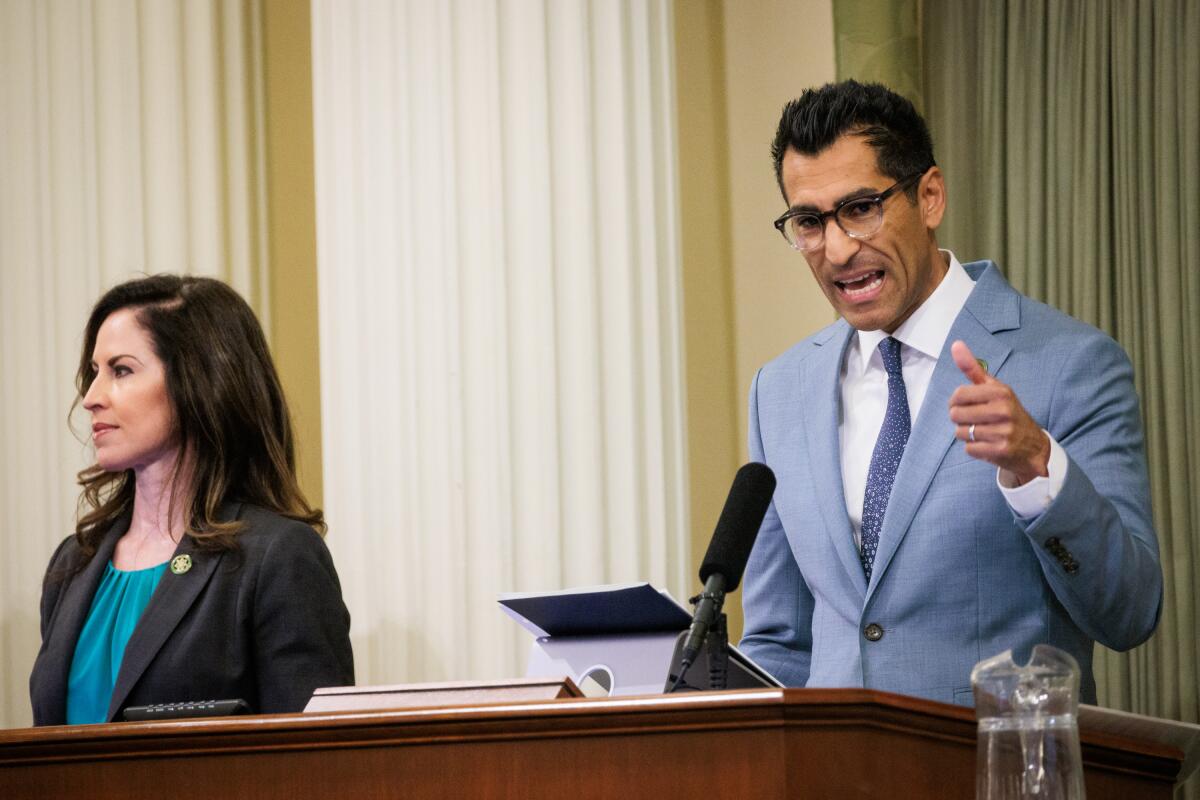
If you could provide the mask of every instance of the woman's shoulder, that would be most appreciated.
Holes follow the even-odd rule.
[[[260,586],[307,586],[311,590],[323,580],[329,578],[336,580],[336,571],[331,554],[320,534],[309,524],[256,505],[243,503],[236,517],[246,525],[236,538],[239,561],[245,564]]]
[[[43,602],[52,602],[64,585],[88,563],[89,558],[84,552],[77,535],[69,535],[59,543],[49,560],[42,580]]]
[[[242,503],[235,517],[245,523],[245,527],[237,536],[238,546],[247,550],[265,550],[280,546],[317,546],[324,550],[324,543],[320,534],[310,525],[302,521],[285,516],[277,512],[249,503]]]
[[[62,539],[54,551],[49,561],[47,574],[58,572],[71,573],[86,561],[77,535],[71,534]]]
[[[56,547],[51,559],[52,563],[60,559],[69,558],[80,553],[81,548],[77,534],[69,534],[62,539]]]

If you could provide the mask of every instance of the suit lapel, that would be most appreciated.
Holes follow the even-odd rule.
[[[97,589],[119,539],[129,529],[130,517],[126,515],[114,522],[99,544],[94,555],[83,569],[70,579],[59,602],[46,652],[40,659],[43,664],[52,665],[53,672],[49,674],[43,696],[52,698],[59,705],[53,718],[66,721],[69,676],[78,640],[89,613]]]
[[[815,494],[824,524],[839,560],[860,593],[866,593],[866,583],[845,504],[845,493],[842,480],[839,431],[841,367],[845,352],[854,331],[844,321],[828,329],[830,335],[814,342],[821,348],[813,357],[805,361],[797,395],[801,404],[797,414],[801,415],[809,464],[813,465],[812,476],[812,490]]]
[[[967,382],[950,357],[950,347],[955,340],[963,340],[977,357],[987,362],[989,373],[1003,379],[998,373],[1012,350],[993,333],[1019,327],[1019,296],[1004,280],[993,265],[980,275],[965,306],[956,319],[944,344],[913,428],[895,479],[884,519],[867,600],[882,579],[892,558],[906,535],[940,465],[955,440],[955,427],[949,418],[949,399],[957,387]]]
[[[179,575],[169,567],[162,577],[127,644],[111,699],[108,713],[110,722],[124,705],[128,696],[161,648],[199,596],[224,557],[224,553],[198,550],[191,536],[185,536],[176,550],[172,560],[184,554],[191,558],[191,568]],[[228,504],[221,509],[221,520],[237,519],[238,504]],[[199,698],[168,698],[168,700],[183,700]]]

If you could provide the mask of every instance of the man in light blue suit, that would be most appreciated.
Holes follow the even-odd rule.
[[[749,393],[749,454],[773,468],[779,482],[745,573],[743,650],[787,685],[867,687],[971,705],[970,669],[980,660],[1010,649],[1022,664],[1034,644],[1049,643],[1071,653],[1082,667],[1082,700],[1096,701],[1092,656],[1094,641],[1122,651],[1147,640],[1157,624],[1162,602],[1162,575],[1151,513],[1140,418],[1130,362],[1118,344],[1103,333],[1014,291],[991,261],[963,265],[934,238],[948,202],[926,125],[909,102],[881,86],[847,82],[809,91],[785,108],[773,148],[777,179],[789,209],[775,225],[802,254],[840,319],[761,368]]]

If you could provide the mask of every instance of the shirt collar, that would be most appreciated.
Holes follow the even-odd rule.
[[[891,336],[910,348],[936,360],[939,356],[955,320],[965,304],[974,286],[974,282],[953,253],[948,250],[939,250],[949,258],[949,266],[946,274],[929,298],[910,315]],[[857,353],[851,355],[850,362],[855,364],[859,373],[865,372],[871,356],[881,341],[889,336],[884,330],[856,331]]]

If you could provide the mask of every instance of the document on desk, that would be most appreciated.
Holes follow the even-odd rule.
[[[648,583],[591,586],[544,592],[501,594],[498,601],[507,614],[536,637],[617,635],[627,633],[657,633],[681,631],[689,627],[693,614],[665,592],[658,590]]]

